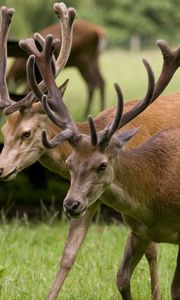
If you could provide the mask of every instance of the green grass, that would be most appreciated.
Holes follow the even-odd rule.
[[[29,224],[25,218],[24,222],[17,220],[9,224],[1,224],[0,231],[0,242],[1,246],[0,259],[0,299],[7,300],[37,300],[44,299],[53,280],[58,267],[59,255],[62,251],[65,241],[68,228],[68,223],[63,221],[50,224],[46,223],[34,224]],[[59,299],[66,300],[110,300],[121,299],[116,288],[115,282],[117,269],[122,256],[125,240],[127,235],[127,231],[124,227],[117,225],[100,225],[92,224],[89,233],[76,262],[66,281],[60,294]],[[161,288],[164,300],[170,299],[170,283],[175,265],[175,259],[177,247],[169,245],[160,245],[159,256],[159,260]],[[150,299],[150,288],[149,275],[146,260],[143,258],[136,271],[133,277],[132,284],[133,299],[138,300]]]

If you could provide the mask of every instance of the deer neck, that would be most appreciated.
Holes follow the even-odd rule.
[[[159,198],[158,190],[161,183],[160,181],[162,176],[161,172],[164,168],[166,163],[166,155],[164,149],[158,144],[149,143],[149,140],[136,149],[126,149],[121,151],[118,157],[114,162],[114,167],[115,173],[114,180],[112,186],[113,190],[120,195],[119,200],[119,207],[122,212],[123,208],[127,209],[131,209],[144,207],[148,208],[154,205],[153,201]]]

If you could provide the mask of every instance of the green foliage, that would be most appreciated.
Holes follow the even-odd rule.
[[[163,0],[165,1],[154,0],[150,1],[140,0],[135,1],[131,0],[114,0],[112,1],[96,0],[98,6],[102,8],[104,12],[102,15],[104,16],[103,21],[107,28],[111,27],[111,32],[114,31],[114,35],[116,34],[117,38],[116,45],[120,45],[127,44],[133,35],[138,35],[142,42],[144,42],[147,44],[153,40],[160,37],[165,38],[169,38],[173,41],[176,41],[178,37],[179,25],[180,20],[179,16],[180,2],[176,0]],[[121,33],[123,34],[121,39]]]
[[[0,252],[0,298],[4,300],[12,300],[16,299],[31,300],[40,300],[45,298],[52,283],[59,266],[59,257],[62,253],[68,229],[68,223],[62,222],[58,222],[50,224],[46,223],[33,224],[29,223],[27,219],[21,221],[17,220],[9,224],[5,223],[0,226],[0,247],[4,250]],[[123,253],[125,242],[127,235],[127,231],[124,227],[117,225],[106,226],[106,225],[93,224],[90,228],[89,232],[76,262],[72,270],[68,275],[58,299],[67,300],[83,299],[90,300],[100,300],[121,299],[116,287],[116,275]],[[170,300],[170,284],[175,267],[175,259],[178,247],[170,245],[160,245],[158,262],[162,296],[164,300]],[[132,292],[134,300],[139,300],[150,299],[150,287],[149,272],[146,260],[143,258],[135,271],[132,281]]]
[[[51,0],[30,0],[32,1],[24,0],[17,0],[19,1],[11,0],[1,0],[1,5],[6,5],[6,6],[15,8],[16,11],[12,25],[10,35],[11,38],[18,39],[24,38],[33,32],[37,31],[50,24],[57,22],[57,17],[53,11],[53,4],[59,1]],[[72,6],[76,7],[75,0],[69,0],[65,1],[67,6]]]
[[[116,0],[81,0],[77,1],[73,0],[65,1],[68,6],[72,6],[76,8],[78,18],[84,18],[92,22],[103,26],[107,29],[109,37],[109,46],[128,46],[133,36],[138,36],[142,44],[149,45],[158,38],[165,38],[177,43],[179,38],[180,16],[180,1],[176,0],[162,0],[164,1],[154,0],[149,1],[143,0],[120,0],[122,1]],[[36,0],[27,1],[21,0],[1,0],[1,5],[6,5],[14,7],[16,9],[16,13],[11,32],[11,37],[16,38],[23,38],[32,32],[36,31],[58,20],[53,11],[52,6],[55,1],[51,0],[47,1],[43,0],[36,1]]]

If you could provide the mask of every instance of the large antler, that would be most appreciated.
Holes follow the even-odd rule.
[[[147,70],[149,80],[149,84],[148,88],[147,93],[144,99],[142,100],[134,107],[132,109],[121,116],[121,113],[119,113],[119,125],[116,121],[116,129],[113,131],[111,130],[112,124],[109,124],[103,131],[99,132],[98,137],[99,135],[99,142],[96,137],[96,143],[100,145],[106,145],[111,138],[115,130],[119,129],[133,119],[139,114],[150,104],[155,101],[169,83],[175,72],[180,65],[180,45],[173,51],[170,50],[167,42],[158,39],[157,44],[161,50],[163,57],[163,64],[161,72],[156,84],[154,82],[154,77],[151,69],[149,65],[145,59],[143,61]],[[95,130],[95,126],[91,124],[94,122],[92,119],[90,126],[91,132],[91,140],[93,141],[92,136],[96,136]],[[118,111],[120,109],[117,109],[117,113]]]
[[[38,97],[42,97],[42,93],[38,86],[35,78],[34,69],[35,62],[36,62],[49,94],[43,95],[42,100],[43,106],[49,117],[53,122],[64,130],[54,139],[50,142],[48,142],[45,131],[43,134],[43,140],[46,145],[46,147],[51,148],[56,146],[61,142],[65,140],[69,140],[73,144],[80,138],[81,134],[77,128],[70,115],[62,99],[62,96],[56,84],[53,74],[51,60],[56,47],[58,47],[58,40],[56,39],[53,40],[53,35],[48,35],[45,39],[43,50],[40,52],[34,42],[30,49],[29,44],[28,46],[29,51],[31,55],[28,60],[28,64],[27,65],[30,72],[30,82],[31,86]]]
[[[12,102],[10,99],[7,86],[6,79],[6,75],[7,55],[7,40],[10,27],[11,20],[13,15],[15,11],[13,8],[8,8],[4,6],[2,7],[1,8],[1,16],[0,35],[0,108],[3,108],[9,106]]]
[[[53,46],[54,44],[52,38],[48,37],[47,36],[45,45],[40,59],[39,55],[40,56],[36,49],[33,53],[42,76],[47,85],[48,92],[48,96],[44,95],[43,98],[43,105],[46,112],[50,119],[59,127],[64,130],[50,141],[48,141],[45,131],[43,131],[42,138],[43,144],[48,148],[52,148],[56,146],[65,140],[69,140],[71,144],[75,145],[80,138],[81,134],[79,130],[76,126],[71,117],[64,103],[56,85],[55,80],[52,74],[51,64],[47,62],[50,61],[50,54],[53,55]],[[114,132],[132,119],[145,109],[151,102],[152,97],[154,92],[155,82],[153,72],[149,64],[146,60],[142,60],[146,68],[148,76],[148,87],[146,95],[132,110],[126,113],[122,117],[123,107],[123,98],[122,93],[119,86],[116,83],[115,85],[118,101],[117,110],[113,121],[103,130],[97,134],[95,126],[92,117],[88,118],[91,135],[91,142],[93,146],[100,145],[98,146],[108,144]],[[34,56],[30,56],[30,61],[34,61]],[[44,63],[46,66],[46,74],[44,74]],[[48,55],[48,61],[45,59]],[[49,43],[47,48],[46,43]],[[31,64],[34,65],[34,62]],[[35,79],[33,82],[35,83]]]
[[[55,12],[60,20],[61,35],[62,37],[60,51],[57,59],[55,64],[53,64],[55,67],[55,75],[57,76],[61,71],[64,67],[68,59],[71,50],[72,38],[73,24],[76,14],[75,8],[67,8],[64,3],[60,3],[55,3],[53,7]],[[5,110],[5,114],[10,114],[15,111],[20,109],[24,109],[31,106],[33,102],[37,101],[37,96],[40,96],[39,92],[42,94],[47,90],[46,85],[43,81],[38,85],[39,89],[38,95],[34,93],[34,89],[20,101],[12,105]],[[35,50],[37,55],[38,51],[34,39],[30,38],[22,41],[20,41],[20,45],[28,54],[32,54]],[[38,34],[34,34],[35,38],[42,46],[45,42],[44,38]],[[58,41],[55,39],[53,48],[54,47],[58,46]]]
[[[99,139],[98,144],[101,145],[107,145],[110,140],[112,136],[116,130],[121,128],[122,127],[131,120],[133,119],[144,110],[145,110],[148,105],[150,105],[154,91],[155,85],[155,81],[153,72],[151,67],[147,60],[143,59],[143,62],[145,66],[148,76],[148,86],[146,95],[142,100],[138,102],[138,104],[134,106],[131,110],[122,115],[122,113],[119,109],[119,104],[117,107],[116,114],[113,121],[102,131],[99,134]],[[118,90],[116,85],[116,87],[116,93]],[[118,119],[117,115],[119,115]],[[116,122],[114,121],[117,120]]]
[[[180,65],[180,46],[179,46],[173,51],[170,49],[167,42],[163,40],[158,40],[156,44],[157,44],[161,51],[163,56],[163,64],[161,72],[156,84],[155,87],[154,93],[152,98],[152,102],[162,93],[170,81],[176,71]]]

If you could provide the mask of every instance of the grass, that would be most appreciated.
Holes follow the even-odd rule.
[[[55,222],[51,225],[47,223],[31,224],[25,218],[24,222],[17,220],[9,224],[7,223],[1,224],[0,231],[0,242],[1,246],[0,259],[0,299],[7,300],[37,300],[44,299],[53,280],[58,267],[59,255],[62,252],[65,241],[68,228],[68,223],[64,221],[59,222]],[[65,283],[58,299],[67,300],[110,300],[121,299],[117,290],[115,282],[117,269],[122,256],[125,241],[127,234],[127,229],[118,225],[102,225],[92,224],[90,228],[89,233],[76,262]],[[170,245],[160,245],[159,254],[159,260],[161,288],[164,300],[170,299],[170,283],[175,265],[175,258],[177,247]],[[134,274],[132,282],[133,300],[139,300],[150,299],[150,288],[149,275],[146,260],[143,258]]]

